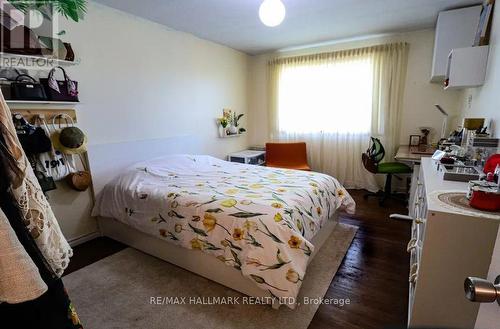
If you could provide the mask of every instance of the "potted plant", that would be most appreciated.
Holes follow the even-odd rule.
[[[231,134],[237,134],[242,132],[246,130],[243,128],[238,128],[240,119],[245,115],[243,114],[238,114],[234,113],[232,117],[231,124],[231,125],[229,128],[230,135]]]

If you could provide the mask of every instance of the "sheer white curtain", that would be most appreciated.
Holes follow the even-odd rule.
[[[363,168],[361,156],[368,146],[370,136],[380,136],[387,147],[388,155],[386,160],[390,160],[398,135],[401,103],[406,67],[408,45],[404,44],[394,44],[330,53],[276,59],[269,62],[270,74],[270,126],[271,141],[306,141],[308,148],[308,158],[313,169],[334,176],[348,188],[365,188],[375,192],[379,187],[374,177]]]

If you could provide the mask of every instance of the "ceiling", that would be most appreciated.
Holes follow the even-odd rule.
[[[280,26],[273,28],[266,27],[259,21],[258,10],[263,0],[96,0],[100,3],[164,25],[177,30],[187,32],[204,39],[228,46],[249,54],[257,54],[290,47],[373,34],[407,31],[433,27],[436,21],[438,12],[442,10],[480,3],[482,0],[282,0],[288,12],[285,20]]]

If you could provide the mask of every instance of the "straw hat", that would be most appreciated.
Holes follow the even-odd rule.
[[[83,131],[76,127],[66,127],[61,130],[54,132],[51,136],[51,140],[54,148],[65,154],[79,154],[83,153],[87,151],[87,138]]]

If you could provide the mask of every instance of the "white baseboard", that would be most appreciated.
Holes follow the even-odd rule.
[[[100,232],[99,231],[95,231],[97,232],[94,232],[87,234],[68,240],[69,243],[71,247],[74,247],[83,243],[99,237],[102,236]]]

